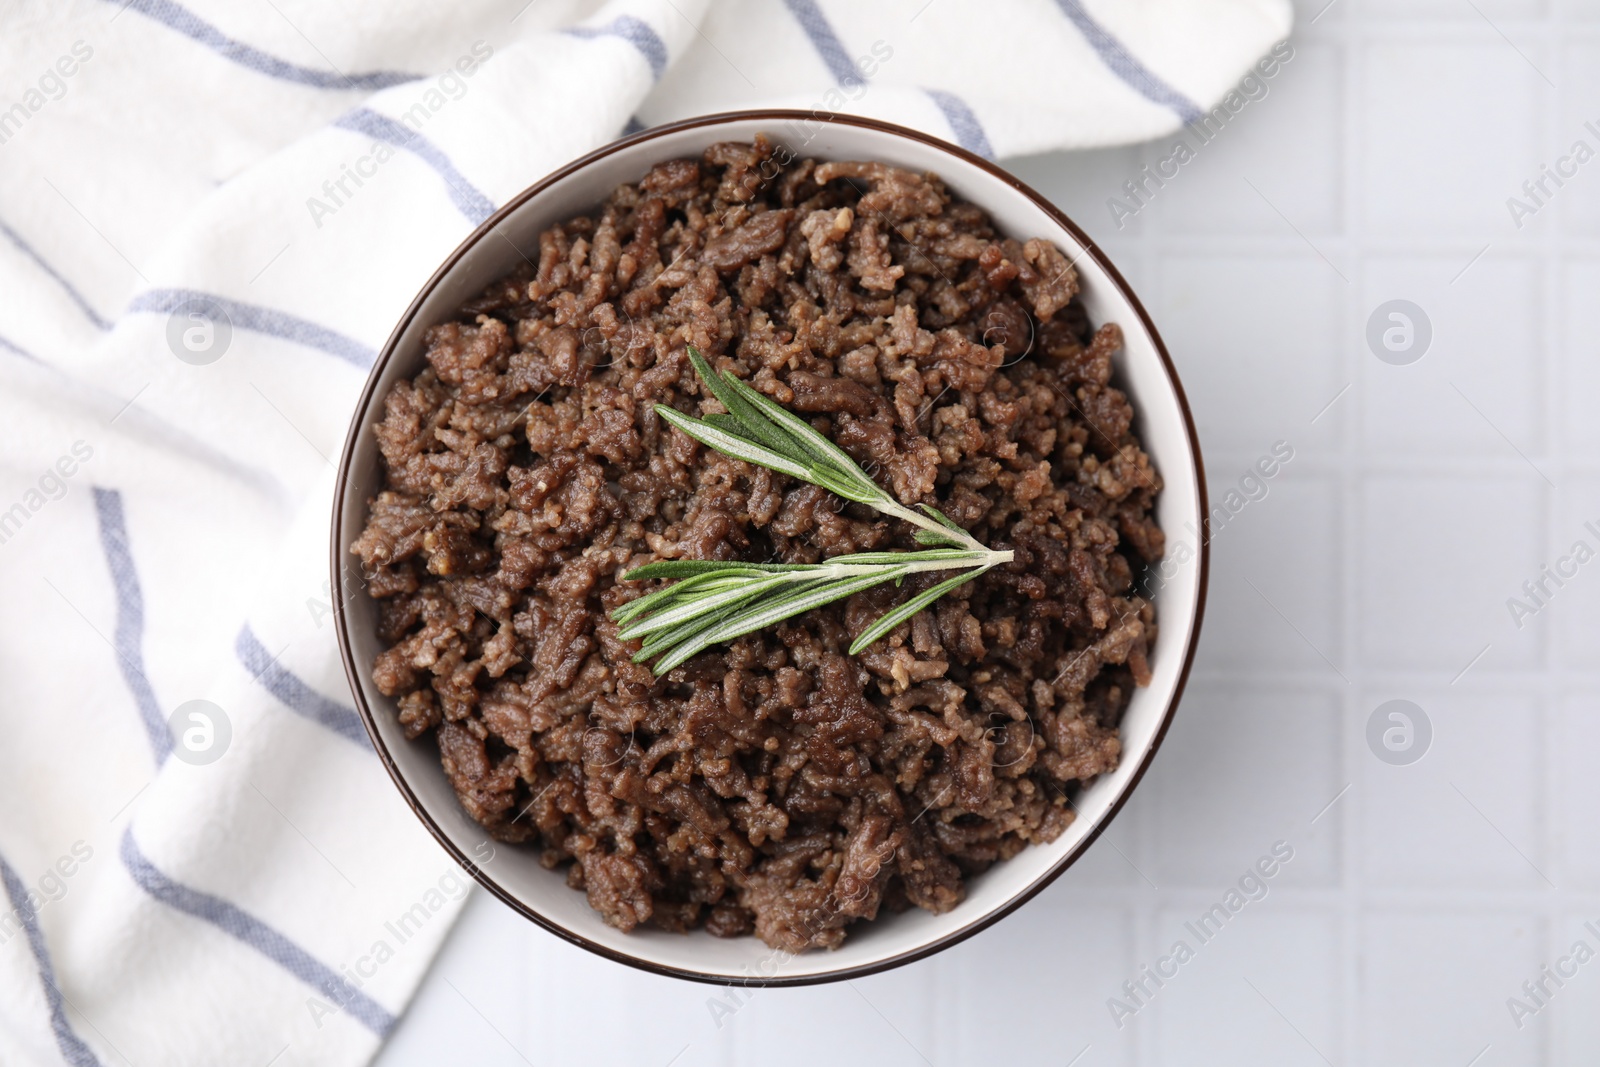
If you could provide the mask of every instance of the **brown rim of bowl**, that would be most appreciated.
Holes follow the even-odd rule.
[[[976,934],[1016,911],[1059,877],[1096,841],[1119,813],[1141,781],[1165,737],[1188,680],[1202,624],[1209,579],[1209,545],[1201,538],[1195,618],[1178,678],[1155,735],[1134,774],[1098,825],[1051,869],[993,913],[924,946],[878,962],[820,974],[772,977],[715,975],[664,965],[611,949],[556,924],[514,898],[453,843],[419,801],[388,752],[361,686],[362,671],[354,661],[343,604],[342,567],[346,550],[338,536],[353,455],[383,369],[393,357],[400,339],[429,295],[470,248],[500,225],[511,213],[557,181],[618,150],[674,132],[736,121],[818,121],[814,112],[796,109],[754,109],[714,113],[665,124],[613,141],[557,169],[512,198],[472,232],[438,268],[406,310],[376,358],[355,409],[338,468],[332,515],[331,572],[337,640],[354,701],[379,758],[412,810],[449,855],[483,887],[509,907],[551,933],[602,957],[659,975],[723,986],[760,987],[794,987],[846,980],[882,972],[931,956]],[[977,167],[1021,193],[1076,239],[1128,300],[1154,344],[1180,408],[1194,464],[1201,516],[1209,513],[1203,463],[1193,415],[1170,355],[1141,301],[1096,243],[1049,200],[991,161],[932,135],[875,119],[832,113],[826,121],[870,129],[927,144]]]

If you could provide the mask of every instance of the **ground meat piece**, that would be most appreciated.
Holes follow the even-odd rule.
[[[720,272],[729,272],[744,266],[763,254],[775,251],[784,245],[787,234],[787,227],[793,213],[787,209],[778,209],[757,214],[732,231],[724,233],[707,241],[702,253],[702,260]]]
[[[830,273],[836,271],[845,258],[838,245],[850,236],[854,215],[849,207],[841,207],[836,210],[820,209],[811,212],[801,224],[800,231],[806,238],[811,259],[819,270]]]
[[[580,859],[584,883],[590,904],[612,925],[627,931],[650,919],[654,910],[648,869],[643,858],[636,853],[626,856],[602,853],[597,849],[585,852]]]
[[[1018,276],[1018,285],[1031,303],[1034,315],[1039,321],[1048,321],[1060,310],[1067,307],[1078,291],[1076,272],[1067,258],[1050,243],[1037,239],[1031,239],[1023,246],[1022,257],[1027,265]]]
[[[595,209],[541,234],[537,262],[497,282],[427,334],[427,368],[390,389],[376,433],[387,477],[356,543],[386,648],[372,668],[408,739],[433,738],[463,809],[499,840],[529,843],[612,925],[756,937],[788,951],[833,947],[884,908],[945,912],[961,904],[966,878],[1069,826],[1072,790],[1118,765],[1118,724],[1133,687],[1148,683],[1155,608],[1134,591],[1166,541],[1151,512],[1161,480],[1132,430],[1134,409],[1111,379],[1122,336],[1113,323],[1090,329],[1070,261],[1049,242],[1000,237],[982,211],[953,199],[937,178],[873,162],[778,161],[762,139],[710,146],[700,159],[665,160]],[[818,488],[704,449],[662,422],[656,404],[693,412],[706,397],[685,356],[689,344],[828,434],[905,505],[934,504],[988,545],[1013,549],[1015,560],[956,590],[854,658],[843,654],[855,634],[937,576],[877,588],[704,652],[657,679],[606,613],[649,590],[621,575],[663,557],[812,563],[843,552],[916,548],[909,528]]]

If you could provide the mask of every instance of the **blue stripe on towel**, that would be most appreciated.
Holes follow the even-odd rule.
[[[669,61],[669,54],[665,43],[652,27],[637,17],[629,15],[621,15],[602,27],[571,27],[561,31],[570,36],[585,39],[610,36],[621,39],[633,45],[643,56],[651,68],[653,79],[659,81],[665,72]]]
[[[155,867],[140,851],[129,826],[123,833],[120,851],[122,862],[135,882],[159,902],[207,922],[263,955],[340,1007],[379,1037],[386,1037],[396,1021],[392,1014],[339,973],[314,957],[275,928],[222,898],[179,884]]]
[[[6,861],[0,856],[0,876],[11,904],[11,913],[19,920],[36,963],[46,1002],[49,1006],[51,1028],[64,1059],[74,1067],[100,1067],[100,1061],[75,1031],[67,1017],[65,998],[57,984],[51,959],[34,908],[27,899],[29,890]]]
[[[103,550],[113,582],[116,604],[116,621],[113,645],[121,672],[139,710],[158,764],[164,762],[172,749],[171,734],[144,669],[142,646],[144,618],[142,591],[131,553],[120,492],[94,487],[93,492]]]
[[[1089,15],[1077,0],[1056,0],[1058,6],[1066,17],[1072,22],[1110,70],[1121,80],[1149,100],[1177,112],[1185,124],[1197,121],[1202,115],[1201,109],[1184,95],[1171,87],[1130,53],[1123,44]]]
[[[104,330],[109,328],[110,322],[101,317],[77,288],[48,262],[14,230],[3,222],[0,222],[0,230],[20,251],[59,285],[97,328]]]
[[[0,335],[0,349],[30,362],[43,364],[36,356]]]
[[[351,708],[322,695],[287,669],[276,663],[274,657],[259,640],[247,623],[240,631],[235,641],[235,652],[239,661],[265,689],[295,713],[320,724],[370,750],[370,740],[356,712]]]
[[[862,77],[853,64],[842,42],[815,0],[785,0],[785,5],[810,39],[838,86],[847,88],[861,83]]]
[[[475,226],[486,219],[494,212],[494,204],[465,178],[446,155],[433,143],[403,123],[367,108],[358,108],[335,120],[335,126],[355,131],[396,146],[415,155],[438,173],[448,186],[453,203]]]
[[[925,89],[927,94],[941,110],[961,146],[987,159],[994,159],[994,152],[983,128],[968,104],[963,99],[945,90]]]
[[[336,70],[326,71],[309,68],[284,60],[227,36],[213,25],[171,0],[110,0],[137,11],[200,43],[231,62],[272,78],[317,88],[373,91],[420,79],[421,75],[400,72],[380,71],[344,75]]]
[[[224,311],[234,327],[281,338],[325,352],[363,369],[370,367],[377,356],[373,350],[340,333],[280,311],[187,289],[155,289],[138,294],[128,306],[127,312],[171,313],[190,299],[211,300]]]

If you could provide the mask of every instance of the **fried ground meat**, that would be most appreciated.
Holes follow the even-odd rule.
[[[1048,241],[1003,238],[980,208],[953,199],[938,178],[872,162],[779,161],[769,142],[713,144],[700,159],[671,159],[539,239],[538,262],[499,281],[427,334],[427,369],[390,390],[377,432],[387,477],[355,546],[379,605],[383,651],[372,671],[411,740],[431,735],[462,806],[497,839],[534,848],[613,925],[755,936],[784,951],[839,946],[850,924],[913,906],[944,913],[963,900],[964,880],[1069,827],[1072,791],[1118,765],[1118,724],[1134,686],[1146,684],[1156,618],[1133,582],[1164,550],[1151,507],[1162,483],[1135,435],[1129,399],[1111,384],[1119,327],[1088,324],[1071,263]],[[943,574],[876,588],[703,653],[658,679],[606,613],[660,585],[620,580],[631,569],[661,558],[815,562],[840,553],[915,548],[911,528],[817,488],[718,454],[666,425],[653,404],[704,416],[719,410],[686,359],[690,344],[825,432],[905,505],[931,504],[1013,560],[949,594],[856,657],[850,641],[885,611]]]

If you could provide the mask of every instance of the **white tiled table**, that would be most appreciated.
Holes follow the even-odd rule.
[[[1040,898],[980,937],[922,963],[851,984],[761,992],[719,1028],[706,1004],[714,989],[634,973],[567,946],[477,895],[380,1063],[847,1064],[1383,1064],[1449,1067],[1600,1063],[1600,959],[1591,962],[1519,1030],[1505,1003],[1580,937],[1600,913],[1600,559],[1589,564],[1519,631],[1505,602],[1580,537],[1600,512],[1600,160],[1590,162],[1519,230],[1504,201],[1567,149],[1600,114],[1600,4],[1573,0],[1336,0],[1303,7],[1293,61],[1257,100],[1120,231],[1105,200],[1167,145],[1011,162],[1103,242],[1146,301],[1178,362],[1199,422],[1215,497],[1282,439],[1296,451],[1281,475],[1217,534],[1205,635],[1187,700],[1149,777],[1101,843]],[[1279,839],[1296,849],[1263,901],[1248,906],[1119,1031],[1106,1004]],[[1394,297],[1420,304],[1434,328],[1426,357],[1405,367],[1380,363],[1365,343],[1368,314]],[[1367,716],[1393,697],[1420,704],[1434,725],[1431,748],[1419,763],[1392,767],[1368,750]]]

